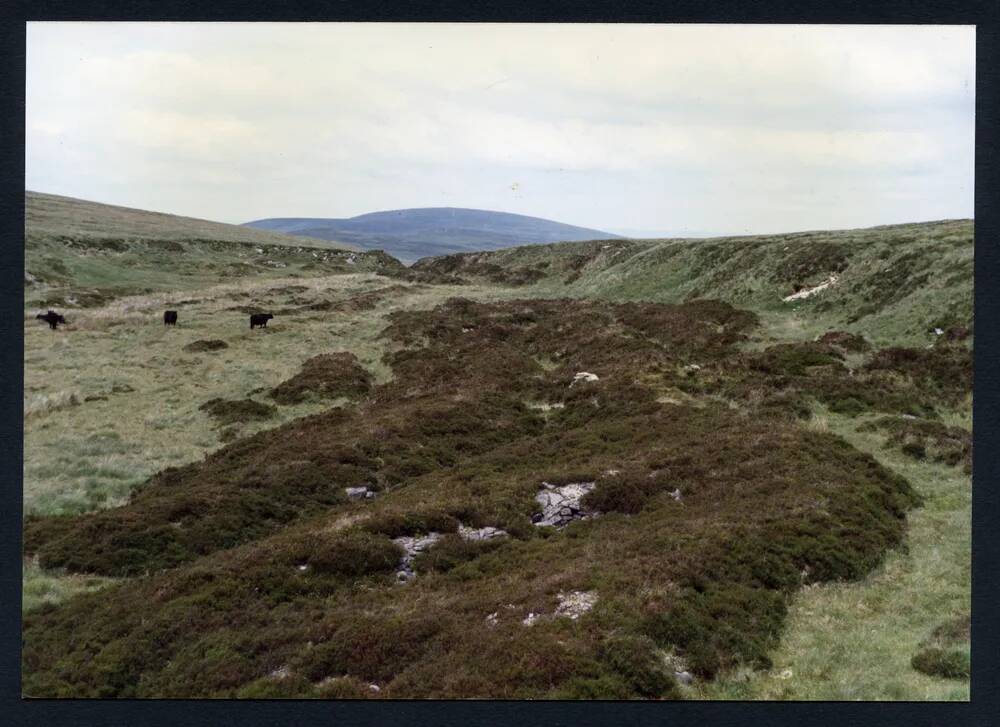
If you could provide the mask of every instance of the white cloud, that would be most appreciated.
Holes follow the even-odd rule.
[[[26,184],[32,188],[231,221],[274,215],[345,215],[398,206],[454,205],[506,209],[594,227],[741,230],[860,225],[972,213],[974,30],[966,26],[522,26],[496,25],[31,23],[28,30]]]

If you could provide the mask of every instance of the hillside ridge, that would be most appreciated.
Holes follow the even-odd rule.
[[[273,244],[289,246],[317,246],[314,238],[304,238],[204,219],[28,190],[25,190],[25,230],[34,233],[55,233],[92,236],[97,235],[113,235],[117,237],[155,237],[160,239],[195,240],[208,240],[254,244]],[[340,249],[355,249],[349,245],[328,239],[329,244],[321,247]]]

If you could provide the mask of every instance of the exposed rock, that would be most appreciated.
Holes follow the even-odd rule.
[[[573,620],[575,620],[592,609],[597,601],[597,593],[592,591],[570,591],[572,592],[558,594],[559,603],[555,611],[555,616],[565,616]]]
[[[496,626],[498,624],[499,616],[499,612],[494,612],[490,614],[486,617],[487,623],[492,626]]]
[[[412,568],[412,562],[415,557],[438,541],[442,537],[442,533],[432,532],[420,537],[412,536],[401,536],[393,539],[393,542],[402,547],[405,552],[396,573],[397,581],[404,584],[416,576]]]
[[[588,372],[579,372],[574,375],[574,379],[570,384],[571,388],[575,384],[581,382],[595,382],[599,380],[599,377],[595,374]]]
[[[373,499],[376,495],[375,491],[371,490],[366,484],[362,486],[345,488],[345,492],[349,498],[353,500],[368,499]]]
[[[683,685],[690,685],[693,681],[693,677],[690,672],[686,671],[680,671],[674,673],[675,678],[677,682]]]
[[[594,488],[595,482],[572,483],[559,487],[543,482],[543,489],[537,494],[535,499],[541,506],[541,512],[533,517],[533,521],[536,526],[553,526],[559,528],[563,527],[573,520],[591,517],[597,513],[585,511],[581,504],[581,499]]]
[[[674,490],[668,493],[675,501],[681,501],[682,497],[681,492],[677,487]]]
[[[271,672],[268,676],[273,679],[282,680],[288,678],[291,674],[290,670],[288,666],[283,666]]]
[[[597,593],[592,591],[573,591],[557,594],[558,604],[553,614],[545,614],[531,611],[522,621],[522,625],[531,626],[540,621],[560,617],[565,617],[575,620],[592,609],[597,601]],[[490,617],[486,617],[489,622]]]
[[[369,684],[369,689],[374,692],[380,692],[381,688],[376,684],[372,683],[373,684]]]
[[[458,533],[464,540],[477,541],[488,540],[498,538],[507,537],[508,533],[504,530],[492,526],[476,529],[459,524]]]
[[[837,275],[831,275],[827,280],[811,288],[804,288],[782,299],[785,302],[791,302],[806,299],[826,289],[835,284],[838,280]]]

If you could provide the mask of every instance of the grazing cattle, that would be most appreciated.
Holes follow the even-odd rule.
[[[178,316],[177,311],[171,311],[169,310],[164,312],[164,325],[176,325]]]
[[[36,319],[43,320],[47,322],[52,330],[56,330],[59,324],[65,324],[66,322],[65,318],[61,315],[49,309],[46,314],[40,314],[36,315]]]
[[[252,329],[257,326],[262,327],[266,327],[267,321],[273,318],[273,315],[269,313],[261,313],[257,314],[251,314],[250,319],[250,328]]]

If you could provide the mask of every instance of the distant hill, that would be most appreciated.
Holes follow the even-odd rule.
[[[118,239],[139,238],[153,238],[163,240],[205,240],[245,243],[321,247],[312,239],[297,239],[284,234],[217,222],[89,201],[70,197],[25,191],[25,229],[33,233],[107,237],[112,236]],[[326,238],[324,248],[355,249],[332,238]]]
[[[620,237],[610,233],[517,214],[460,208],[416,208],[369,213],[346,219],[306,218],[268,218],[245,223],[249,227],[326,240],[337,240],[353,244],[362,249],[382,249],[406,263],[425,257],[472,251],[493,250],[520,245],[616,238]]]

